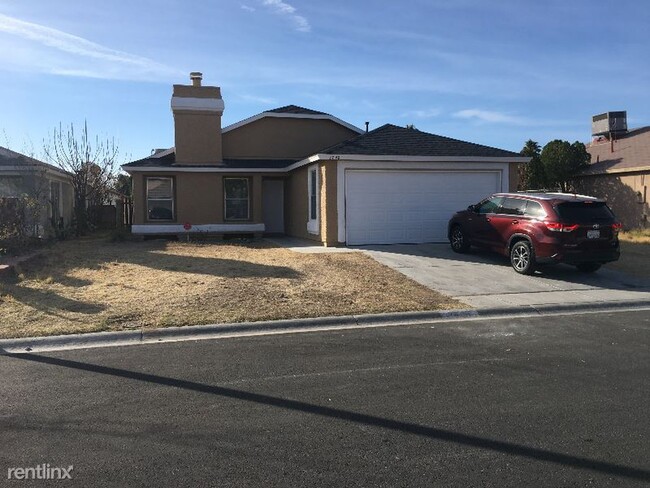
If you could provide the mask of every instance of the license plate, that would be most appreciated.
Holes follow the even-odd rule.
[[[587,233],[587,238],[590,239],[600,238],[600,230],[588,230]]]

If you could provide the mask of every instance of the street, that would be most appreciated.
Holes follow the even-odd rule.
[[[646,311],[462,321],[409,326],[263,336],[0,356],[0,469],[0,484],[7,482],[8,469],[48,464],[52,467],[73,467],[70,481],[62,481],[63,486],[389,486],[639,486],[650,482],[650,314]]]

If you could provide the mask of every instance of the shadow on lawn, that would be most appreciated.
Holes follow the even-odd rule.
[[[194,273],[229,278],[281,278],[294,279],[300,277],[300,273],[289,267],[256,263],[240,260],[212,257],[177,255],[145,251],[147,252],[121,257],[119,262],[139,265],[163,271],[174,272]]]
[[[106,307],[102,305],[68,298],[51,291],[44,291],[21,286],[18,284],[3,284],[0,288],[3,294],[7,294],[17,301],[34,309],[56,316],[58,311],[63,311],[87,314],[95,314],[105,310]]]
[[[141,242],[109,243],[101,239],[93,241],[80,242],[54,254],[48,254],[24,266],[21,270],[27,278],[48,279],[65,286],[80,287],[92,284],[89,280],[81,279],[71,276],[70,271],[74,269],[106,270],[113,266],[129,264],[166,272],[193,273],[228,278],[274,278],[297,279],[302,274],[291,267],[250,262],[243,259],[218,258],[218,245],[214,246],[214,257],[171,254],[167,253],[167,241],[158,240]],[[252,243],[252,247],[259,247]],[[249,246],[242,246],[247,250]],[[265,250],[260,248],[261,253]]]

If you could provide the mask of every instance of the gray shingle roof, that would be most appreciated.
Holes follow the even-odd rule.
[[[591,155],[591,165],[581,174],[602,174],[610,172],[627,172],[650,167],[650,126],[631,130],[627,134],[619,135],[613,143],[613,152],[612,145],[609,140],[595,141],[587,146],[587,150]]]
[[[58,167],[14,151],[4,147],[0,146],[0,167],[17,166],[26,168],[24,169],[32,168],[36,166],[41,167],[48,168],[53,171],[67,175],[68,173]]]
[[[454,139],[424,132],[414,129],[409,129],[387,124],[374,130],[320,151],[323,154],[342,154],[376,156],[388,155],[401,156],[476,157],[511,157],[522,158],[519,153]],[[266,168],[270,169],[285,168],[299,160],[295,159],[226,159],[218,166],[234,169]],[[207,165],[176,165],[174,151],[162,156],[152,156],[122,165],[126,168],[133,167],[163,167],[171,169],[180,167],[185,168],[189,166],[202,167]]]
[[[200,167],[216,167],[235,170],[240,169],[262,168],[265,169],[277,169],[284,168],[296,162],[296,159],[224,159],[222,163],[217,165],[198,165],[176,164],[175,159],[175,154],[173,152],[161,157],[150,157],[135,161],[122,165],[123,168],[136,167],[152,167],[169,168],[170,171],[177,168]]]
[[[321,151],[326,154],[346,154],[378,156],[382,155],[409,156],[488,157],[521,157],[519,153],[473,143],[458,140],[413,129],[408,129],[390,124],[386,124],[369,132]]]
[[[281,107],[274,109],[265,111],[264,113],[268,112],[275,113],[300,114],[311,115],[330,115],[323,112],[317,111],[310,109],[294,105],[289,105]]]

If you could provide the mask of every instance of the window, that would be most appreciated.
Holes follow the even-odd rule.
[[[543,209],[542,205],[537,202],[529,201],[525,211],[525,215],[531,217],[538,219],[542,219],[547,216]]]
[[[149,177],[146,179],[147,201],[147,216],[148,220],[172,221],[174,217],[173,179],[170,177]]]
[[[23,192],[23,180],[21,176],[4,176],[0,178],[0,197],[20,197]]]
[[[478,205],[476,211],[480,214],[496,213],[500,206],[500,204],[503,198],[501,197],[493,197],[484,201]]]
[[[54,225],[57,225],[61,216],[60,206],[61,196],[61,183],[57,182],[50,182],[50,193],[51,215],[51,219]]]
[[[249,204],[250,200],[249,187],[249,178],[224,178],[225,220],[249,220]]]
[[[308,219],[307,228],[308,232],[315,234],[319,234],[318,197],[318,187],[319,183],[318,178],[318,166],[311,166],[308,171]]]
[[[614,215],[604,202],[567,202],[559,204],[555,209],[562,220],[574,223],[591,223],[595,221],[609,221],[614,219]]]
[[[524,215],[524,212],[528,201],[520,199],[512,198],[505,198],[500,208],[499,213],[510,215],[520,216]]]

